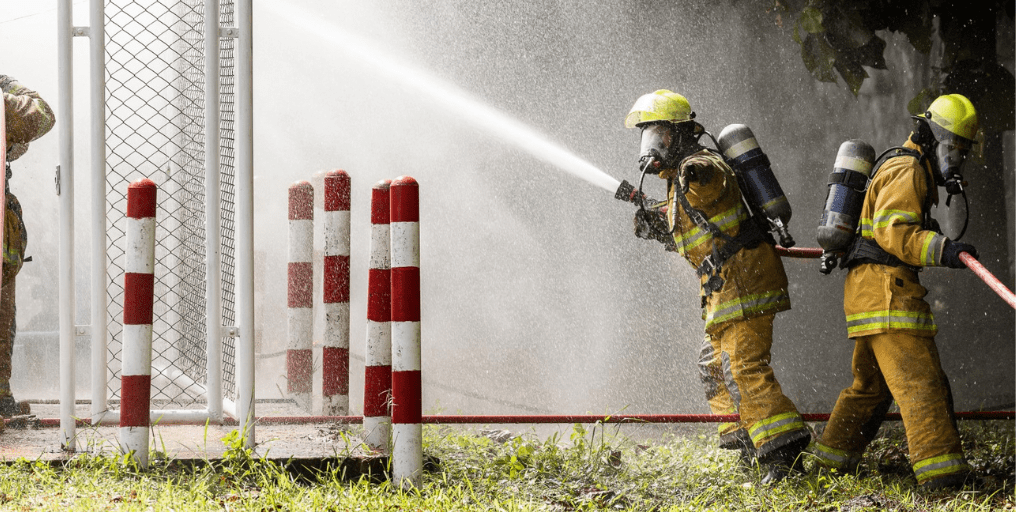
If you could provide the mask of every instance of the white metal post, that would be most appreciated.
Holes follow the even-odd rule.
[[[238,92],[237,97],[237,161],[236,176],[238,193],[236,211],[238,255],[238,278],[239,294],[238,298],[239,344],[236,353],[236,373],[238,396],[236,415],[239,422],[239,432],[244,438],[246,447],[255,448],[255,381],[254,234],[254,205],[253,116],[252,7],[252,0],[236,0],[239,33],[237,61]]]
[[[211,422],[222,423],[223,409],[221,378],[221,340],[223,336],[221,318],[220,189],[220,96],[220,47],[219,0],[205,0],[204,24],[205,92],[205,133],[204,148],[205,156],[207,253],[206,260],[207,399]]]
[[[59,290],[58,309],[60,357],[60,445],[66,450],[76,450],[76,428],[74,416],[75,399],[74,310],[75,302],[74,279],[74,203],[73,142],[73,116],[72,43],[73,33],[71,0],[58,0],[58,100],[57,123],[59,138],[59,164],[57,178],[59,201],[59,241],[58,274]]]
[[[105,55],[104,0],[90,0],[90,98],[91,168],[92,211],[91,328],[91,412],[93,423],[99,422],[102,414],[107,408],[108,392],[107,380],[108,376],[107,361],[108,332],[107,323],[107,269],[106,174]]]

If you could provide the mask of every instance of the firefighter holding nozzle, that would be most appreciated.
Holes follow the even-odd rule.
[[[641,96],[626,117],[625,126],[641,128],[641,190],[644,177],[657,177],[667,182],[667,201],[655,204],[636,199],[644,196],[625,182],[616,195],[641,206],[635,217],[635,236],[657,240],[684,257],[698,273],[705,334],[697,365],[711,411],[716,414],[739,414],[740,422],[723,424],[719,430],[719,443],[722,448],[741,450],[741,463],[761,467],[764,484],[773,484],[795,471],[803,471],[798,459],[811,437],[794,403],[784,395],[770,364],[775,314],[790,309],[787,277],[770,231],[776,230],[783,239],[789,238],[783,227],[791,212],[750,129],[742,125],[730,125],[720,135],[713,148],[706,148],[698,141],[705,133],[685,97],[665,89]],[[760,201],[744,195],[751,191],[767,193]],[[773,210],[784,203],[785,211]]]
[[[967,98],[957,93],[938,97],[924,113],[913,117],[914,129],[903,146],[885,151],[874,165],[875,172],[865,191],[854,242],[839,264],[849,270],[845,280],[844,305],[848,335],[855,342],[852,358],[853,384],[840,393],[824,432],[811,449],[817,467],[840,472],[854,472],[865,448],[875,435],[894,398],[901,411],[908,443],[909,455],[918,484],[926,488],[958,487],[965,481],[969,467],[964,457],[953,412],[952,395],[934,340],[937,328],[917,273],[924,267],[937,266],[966,268],[959,256],[962,252],[977,256],[975,247],[943,236],[930,216],[930,208],[938,203],[938,185],[944,186],[950,195],[962,192],[961,168],[977,136],[978,124],[975,108]],[[863,141],[849,141],[853,149]],[[819,229],[819,244],[822,239],[824,224]],[[870,170],[872,156],[866,160]]]

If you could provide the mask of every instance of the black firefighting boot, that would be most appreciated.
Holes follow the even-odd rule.
[[[967,470],[939,477],[932,479],[920,484],[920,488],[927,490],[955,490],[964,487],[968,479],[969,474]]]
[[[0,398],[0,416],[7,418],[20,415],[26,415],[31,414],[31,409],[29,403],[22,401],[16,401],[12,395],[7,395]]]
[[[756,464],[756,450],[751,439],[746,429],[740,429],[720,436],[719,447],[728,450],[735,450],[739,451],[739,458],[738,462],[741,469],[747,471],[753,468]]]
[[[760,484],[770,486],[790,476],[800,476],[806,473],[801,459],[801,455],[810,441],[810,434],[805,430],[786,440],[782,445],[765,452],[761,450],[763,454],[757,456],[757,461],[764,474]]]

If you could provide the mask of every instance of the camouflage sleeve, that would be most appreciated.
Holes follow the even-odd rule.
[[[51,129],[55,122],[55,117],[49,105],[34,91],[23,86],[9,77],[0,75],[0,87],[3,91],[5,106],[7,139],[6,146],[9,150],[14,144],[26,144],[41,137]]]

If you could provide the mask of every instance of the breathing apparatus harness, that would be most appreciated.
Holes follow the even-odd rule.
[[[848,251],[840,258],[839,267],[844,269],[853,267],[863,263],[873,263],[896,267],[906,267],[918,273],[923,268],[909,265],[897,257],[886,251],[873,239],[868,239],[861,236],[858,229],[857,234]],[[926,162],[927,156],[922,152],[909,148],[899,146],[886,149],[876,160],[867,181],[864,185],[865,190],[883,164],[890,159],[905,156],[911,156],[916,159],[922,168],[927,168]],[[930,207],[923,212],[922,226],[926,229],[943,234],[937,221],[931,217]],[[964,194],[966,203],[966,195],[960,181],[956,179],[947,181],[946,187],[950,194],[947,198],[946,204],[948,208],[952,196],[956,193],[950,189],[954,187]],[[910,141],[920,145],[924,140],[916,130]],[[963,228],[954,241],[959,240],[966,231],[967,223],[966,219]],[[937,180],[940,176],[936,176],[935,166],[932,166],[932,179]]]
[[[702,230],[712,235],[711,251],[696,268],[696,272],[699,277],[708,276],[702,287],[705,297],[721,290],[724,284],[721,272],[724,263],[743,248],[753,249],[763,242],[776,243],[765,222],[758,222],[759,217],[751,215],[749,207],[746,203],[746,197],[741,188],[741,201],[746,217],[739,225],[739,233],[735,236],[731,236],[722,231],[716,224],[710,221],[706,213],[692,206],[685,196],[689,189],[689,183],[692,178],[685,169],[681,169],[676,178],[673,196],[670,201],[652,204],[657,209],[670,202],[673,209],[678,204],[694,224]],[[658,211],[649,211],[643,201],[638,201],[637,218],[646,220],[657,219],[649,227],[654,234],[667,235],[668,241],[661,237],[656,238],[666,244],[666,250],[678,250],[667,222]],[[698,123],[692,120],[694,127],[693,150],[678,159],[677,165],[688,156],[705,149],[724,158],[717,140]],[[641,176],[637,190],[642,198],[643,180],[647,174],[658,174],[662,165],[658,154],[652,150],[647,154],[641,156],[639,161]],[[706,134],[714,144],[716,148],[708,148],[699,144],[700,138]],[[678,134],[673,134],[672,148],[681,147],[683,143],[677,143],[676,139],[683,138]],[[666,185],[669,190],[673,189],[671,181],[667,181]],[[715,243],[715,239],[723,240],[724,244],[720,245]]]

